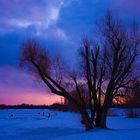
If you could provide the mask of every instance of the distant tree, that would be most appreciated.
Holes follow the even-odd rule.
[[[133,84],[131,89],[128,91],[128,96],[129,94],[128,99],[126,105],[128,107],[140,107],[140,84],[139,80],[136,80]]]
[[[133,80],[136,79],[136,74],[133,74],[134,70],[134,65],[136,61],[138,55],[139,39],[139,32],[138,28],[135,23],[131,28],[131,30],[122,25],[120,21],[115,17],[113,16],[111,12],[107,12],[103,19],[98,23],[99,35],[102,40],[98,39],[97,43],[93,43],[87,39],[84,39],[82,48],[80,50],[80,54],[82,62],[81,72],[77,71],[74,72],[67,77],[65,73],[66,69],[63,68],[63,64],[49,56],[47,52],[42,48],[39,45],[36,41],[31,40],[24,43],[22,47],[21,62],[28,68],[47,85],[51,92],[57,95],[62,96],[68,100],[78,110],[82,117],[82,122],[85,126],[86,130],[90,130],[94,126],[106,128],[106,121],[108,110],[112,104],[112,100],[121,93],[122,89],[130,87]],[[104,95],[104,99],[102,102],[101,96]],[[59,70],[59,72],[56,71]]]

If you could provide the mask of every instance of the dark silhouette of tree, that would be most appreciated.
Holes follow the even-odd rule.
[[[38,43],[35,41],[31,40],[24,43],[22,48],[21,63],[22,65],[26,65],[29,69],[30,70],[40,78],[47,86],[51,91],[53,93],[57,95],[65,97],[70,102],[75,105],[75,106],[80,113],[82,117],[85,121],[85,124],[86,130],[92,129],[93,127],[92,123],[88,114],[85,106],[78,101],[73,97],[64,85],[67,85],[68,81],[67,79],[62,81],[60,80],[64,79],[60,76],[60,78],[59,79],[55,77],[53,66],[54,62],[54,58],[52,62],[51,60],[52,59],[48,56],[46,51],[40,47]],[[66,74],[62,73],[62,76]],[[56,69],[55,70],[56,72]]]
[[[130,29],[122,25],[121,21],[114,17],[109,10],[104,17],[104,19],[99,22],[97,26],[99,31],[101,40],[96,43],[93,43],[87,39],[84,39],[83,43],[83,47],[81,50],[81,54],[84,64],[83,69],[84,67],[84,73],[89,93],[89,100],[91,115],[91,120],[96,126],[106,128],[106,122],[107,114],[108,110],[112,104],[113,98],[120,95],[122,90],[127,89],[131,87],[132,82],[138,78],[134,72],[136,59],[138,58],[139,47],[140,39],[138,27],[134,22]],[[102,105],[101,101],[101,97],[104,93],[104,100]]]
[[[132,88],[130,90],[129,88],[128,95],[128,99],[126,105],[126,107],[140,107],[140,81],[138,80],[136,80],[133,84]]]
[[[70,74],[70,78],[66,77],[65,70],[60,66],[64,66],[57,57],[58,62],[56,66],[56,61],[43,49],[42,49],[36,41],[31,40],[24,43],[22,49],[21,62],[26,66],[40,78],[47,86],[51,91],[53,93],[57,95],[62,96],[68,100],[78,110],[82,117],[82,122],[85,126],[86,130],[90,130],[94,126],[106,128],[106,121],[108,110],[112,104],[112,100],[121,93],[122,89],[130,87],[132,82],[136,75],[133,72],[135,62],[138,55],[139,39],[139,32],[138,28],[134,22],[130,30],[122,25],[120,21],[113,16],[111,12],[107,12],[103,19],[98,23],[99,35],[101,40],[98,39],[97,43],[93,43],[87,39],[84,39],[82,48],[80,49],[80,53],[82,62],[81,75],[77,71]],[[102,102],[102,96],[104,96],[104,100]],[[57,70],[62,71],[57,73]]]

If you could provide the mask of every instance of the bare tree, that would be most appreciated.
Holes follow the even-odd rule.
[[[134,23],[130,29],[129,29],[122,25],[120,21],[115,18],[111,13],[112,12],[107,12],[103,20],[98,23],[98,27],[100,34],[101,40],[98,39],[99,42],[95,44],[91,42],[87,39],[84,39],[82,48],[80,53],[82,57],[83,66],[82,68],[83,74],[79,76],[78,73],[70,75],[71,80],[65,77],[59,59],[57,65],[55,63],[55,72],[54,69],[54,59],[52,59],[44,49],[42,49],[36,41],[28,41],[24,43],[22,49],[21,62],[36,74],[46,85],[54,94],[65,97],[67,100],[73,104],[82,116],[82,122],[85,126],[86,130],[90,130],[94,126],[106,128],[106,121],[108,110],[112,104],[112,99],[119,95],[120,91],[125,88],[129,88],[131,82],[135,79],[137,79],[135,74],[133,74],[134,66],[138,55],[139,39],[139,32],[138,27]],[[73,90],[75,95],[71,94],[72,92],[64,85],[72,85],[71,87]],[[56,72],[57,68],[62,72]],[[102,96],[105,96],[103,101]]]
[[[40,78],[46,85],[51,91],[53,93],[57,95],[65,97],[69,102],[73,103],[81,115],[83,119],[85,122],[85,126],[86,130],[92,129],[93,127],[89,116],[85,106],[78,100],[71,95],[71,91],[70,93],[64,86],[64,83],[67,83],[67,80],[63,80],[66,79],[61,77],[65,74],[63,72],[62,76],[55,76],[56,74],[53,69],[53,65],[54,63],[52,62],[50,57],[48,56],[46,51],[40,47],[38,43],[35,41],[31,40],[26,42],[22,45],[21,60],[22,65],[23,65],[27,66],[30,70],[36,74],[36,76]],[[59,65],[58,70],[60,70],[60,65]],[[76,80],[74,80],[75,82],[76,84]],[[78,86],[76,86],[77,88],[78,90]],[[62,79],[63,81],[63,82],[61,81]],[[59,64],[61,63],[57,63]],[[57,78],[59,77],[59,79]]]
[[[121,21],[120,21],[113,16],[111,12],[107,12],[103,20],[98,23],[98,27],[100,34],[101,39],[99,43],[93,44],[88,40],[87,39],[83,41],[83,49],[81,53],[85,66],[84,68],[85,72],[85,78],[87,82],[87,86],[89,90],[89,94],[90,96],[89,101],[92,121],[99,127],[103,127],[106,128],[106,122],[107,114],[108,110],[112,104],[112,100],[117,96],[119,96],[120,91],[125,88],[130,88],[130,82],[131,84],[134,79],[137,79],[135,74],[133,74],[134,66],[135,63],[138,55],[140,39],[138,27],[135,23],[133,23],[131,29],[126,28],[125,26],[121,25]],[[104,94],[104,100],[103,104],[101,104],[101,94]]]

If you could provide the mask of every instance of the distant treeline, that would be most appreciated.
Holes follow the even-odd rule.
[[[51,105],[40,105],[26,104],[14,105],[10,105],[0,104],[0,109],[48,109],[57,110],[64,111],[68,111],[69,109],[67,105],[64,105],[59,103],[55,103]]]
[[[10,105],[0,104],[0,109],[47,109],[61,111],[77,111],[74,107],[68,104],[65,104],[55,103],[51,105],[40,105],[26,104],[14,105]],[[115,108],[139,108],[140,106],[140,105],[136,105],[130,104],[132,105],[126,104],[113,104],[112,107]]]
[[[0,109],[40,109],[45,108],[43,109],[48,109],[48,105],[37,105],[27,104],[13,105],[9,105],[1,104],[0,107]]]

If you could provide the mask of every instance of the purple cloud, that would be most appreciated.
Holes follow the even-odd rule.
[[[139,16],[140,12],[140,1],[138,0],[118,0],[116,1],[110,1],[112,9],[114,10],[114,8],[119,12],[121,12],[119,13],[126,16],[133,17],[131,16],[138,18],[135,16]]]
[[[1,6],[0,11],[0,31],[6,32],[16,30],[24,29],[28,34],[29,32],[33,35],[41,36],[46,35],[46,31],[48,35],[51,34],[52,35],[51,30],[52,32],[51,28],[53,28],[57,29],[57,31],[55,35],[53,32],[55,38],[56,35],[58,37],[56,38],[61,38],[66,39],[66,35],[62,29],[56,25],[57,22],[59,18],[61,9],[70,3],[71,0],[66,0],[68,1],[62,0],[56,0],[50,1],[44,0],[40,1],[36,0],[23,0],[25,1],[17,0],[12,0],[12,2],[9,0],[1,0],[0,3]],[[29,29],[32,29],[31,31],[31,33]],[[33,33],[32,32],[33,29]],[[59,34],[58,32],[59,30]]]

